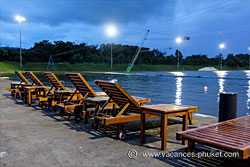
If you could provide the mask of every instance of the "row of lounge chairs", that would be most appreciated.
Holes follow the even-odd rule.
[[[123,128],[123,123],[132,121],[141,120],[141,118],[146,118],[161,117],[162,115],[152,113],[149,114],[145,113],[141,114],[145,103],[151,102],[151,98],[145,98],[132,96],[123,89],[118,83],[105,81],[96,80],[95,83],[100,87],[103,92],[95,92],[80,73],[67,73],[65,74],[69,81],[71,81],[75,88],[66,88],[61,81],[57,78],[55,74],[50,72],[44,72],[44,76],[47,78],[51,85],[51,87],[46,87],[33,72],[24,72],[26,74],[32,82],[32,83],[27,80],[22,73],[17,71],[16,73],[22,82],[18,83],[11,83],[11,88],[8,89],[14,98],[19,96],[29,105],[31,105],[34,99],[38,99],[40,107],[46,107],[55,111],[59,110],[61,115],[74,116],[77,122],[84,120],[84,123],[88,123],[88,120],[91,116],[94,120],[93,126],[96,130],[102,125],[117,125],[117,134],[120,139],[125,139],[126,134]],[[190,106],[179,106],[171,104],[166,104],[163,109],[173,113],[166,116],[182,116],[189,119],[189,123],[193,123],[192,111],[198,111],[198,107]],[[140,141],[145,142],[144,128],[146,124],[141,124],[143,134]],[[185,118],[183,125],[183,130],[187,130],[187,121]],[[166,138],[162,142],[162,150],[166,149]],[[166,136],[166,130],[162,136]],[[146,106],[150,108],[151,104]],[[167,111],[164,115],[168,114]],[[167,130],[164,126],[163,129]]]
[[[67,73],[65,74],[69,81],[71,81],[75,88],[66,88],[61,81],[57,78],[55,74],[50,72],[44,72],[45,77],[47,78],[51,85],[51,87],[47,87],[37,78],[33,72],[24,72],[26,74],[32,82],[32,83],[27,80],[21,72],[15,72],[22,82],[18,83],[11,83],[11,87],[7,88],[13,97],[21,97],[25,103],[31,104],[33,99],[38,99],[40,107],[46,107],[55,111],[60,110],[60,115],[74,116],[77,122],[84,120],[84,123],[88,123],[90,116],[94,120],[93,126],[96,130],[102,125],[116,125],[117,134],[120,139],[124,139],[126,137],[126,133],[123,128],[123,123],[133,121],[140,120],[140,124],[141,134],[140,139],[141,143],[145,143],[145,129],[146,119],[156,117],[161,117],[161,150],[167,150],[167,118],[179,116],[183,117],[182,132],[177,132],[177,139],[183,141],[183,144],[189,143],[187,151],[192,151],[194,147],[194,142],[205,144],[207,144],[206,139],[207,136],[208,146],[218,145],[218,140],[214,140],[210,137],[206,135],[197,133],[199,130],[187,130],[188,121],[193,125],[193,119],[192,112],[198,111],[198,107],[192,106],[168,104],[144,105],[146,103],[150,102],[150,98],[145,98],[132,96],[122,88],[122,86],[115,82],[95,80],[95,84],[104,92],[95,92],[80,73]],[[230,131],[231,137],[221,131],[220,136],[220,140],[224,137],[232,139],[233,142],[242,142],[244,147],[237,147],[238,150],[242,159],[247,159],[250,155],[250,135],[250,118],[248,115],[245,122],[239,124],[246,124],[245,129],[241,129],[242,132],[245,132],[249,134],[238,136],[235,140],[233,135],[238,134],[238,133]],[[209,129],[210,135],[217,133],[216,128],[220,125],[214,125],[215,129]],[[226,147],[226,150],[235,150],[234,147]],[[217,148],[223,149],[225,147],[221,146]],[[244,140],[239,139],[244,136]],[[236,128],[239,128],[238,123]]]

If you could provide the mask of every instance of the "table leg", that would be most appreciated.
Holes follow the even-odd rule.
[[[27,104],[27,91],[25,89],[24,94],[24,103]]]
[[[191,111],[190,113],[188,113],[189,124],[192,125],[194,124],[193,115]]]
[[[195,148],[195,142],[191,141],[188,141],[188,145],[187,152],[193,152]]]
[[[28,90],[28,105],[31,105],[31,92],[32,91]]]
[[[84,117],[84,124],[88,124],[88,120],[89,112],[87,110],[87,104],[86,103],[82,104],[85,106],[83,106],[84,110],[83,112],[85,112]]]
[[[140,136],[140,141],[141,143],[145,143],[145,119],[146,121],[145,114],[143,113],[141,113],[140,128],[141,131]]]
[[[161,117],[161,150],[164,150],[164,152],[167,148],[167,130],[168,118],[167,114],[163,114]]]
[[[188,126],[188,113],[187,113],[183,116],[183,120],[182,131],[186,131]],[[185,145],[187,144],[187,140],[182,140],[182,144]]]

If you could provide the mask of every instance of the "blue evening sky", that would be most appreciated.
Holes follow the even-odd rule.
[[[184,56],[188,56],[194,54],[206,54],[212,58],[220,52],[218,45],[223,41],[226,46],[222,54],[235,53],[247,53],[250,45],[250,0],[149,0],[0,0],[0,46],[19,47],[19,24],[15,21],[14,17],[18,14],[25,17],[26,21],[22,25],[22,41],[24,49],[32,47],[34,43],[46,39],[52,42],[57,40],[70,41],[77,43],[85,42],[90,45],[114,42],[123,44],[138,45],[140,44],[147,29],[151,30],[150,31],[148,38],[164,38],[158,39],[145,40],[144,47],[156,48],[169,54],[174,53],[175,49],[180,49]],[[105,27],[111,23],[117,27],[118,32],[117,36],[111,39],[107,35],[105,31]],[[178,36],[190,36],[192,40],[176,45],[174,38]],[[172,46],[172,50],[167,49]]]

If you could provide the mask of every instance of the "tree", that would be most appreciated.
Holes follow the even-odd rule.
[[[8,51],[2,48],[0,48],[0,61],[4,61],[8,60]]]

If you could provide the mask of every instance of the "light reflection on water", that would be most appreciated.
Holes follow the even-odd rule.
[[[219,90],[218,95],[217,102],[219,102],[219,99],[220,93],[224,92],[224,85],[225,79],[222,78],[225,77],[226,77],[228,72],[229,71],[214,71],[219,78],[218,81],[219,86]]]
[[[247,98],[246,102],[246,106],[248,110],[249,111],[245,114],[249,115],[250,113],[249,109],[250,111],[250,80],[248,80],[248,84],[247,88],[248,86],[247,93],[246,94],[248,98]],[[246,74],[247,78],[250,78],[250,70],[246,71],[244,71]]]
[[[181,102],[182,88],[182,79],[184,78],[180,77],[177,77],[176,80],[176,97],[175,104],[179,105],[183,104]]]
[[[151,104],[170,103],[199,106],[199,113],[214,116],[218,116],[218,109],[219,107],[218,100],[220,92],[234,92],[238,93],[238,116],[250,115],[250,70],[246,71],[227,71],[205,72],[192,71],[184,72],[136,72],[131,75],[100,74],[82,73],[83,76],[95,91],[100,91],[100,89],[92,82],[97,79],[102,80],[111,80],[116,79],[121,86],[130,94],[136,96],[151,98]],[[59,79],[65,81],[65,85],[72,88],[73,86],[62,73],[56,73]],[[41,74],[37,77],[40,78],[42,82],[47,82],[47,79]],[[202,76],[200,77],[186,77],[188,76]],[[235,77],[242,77],[240,79]]]

